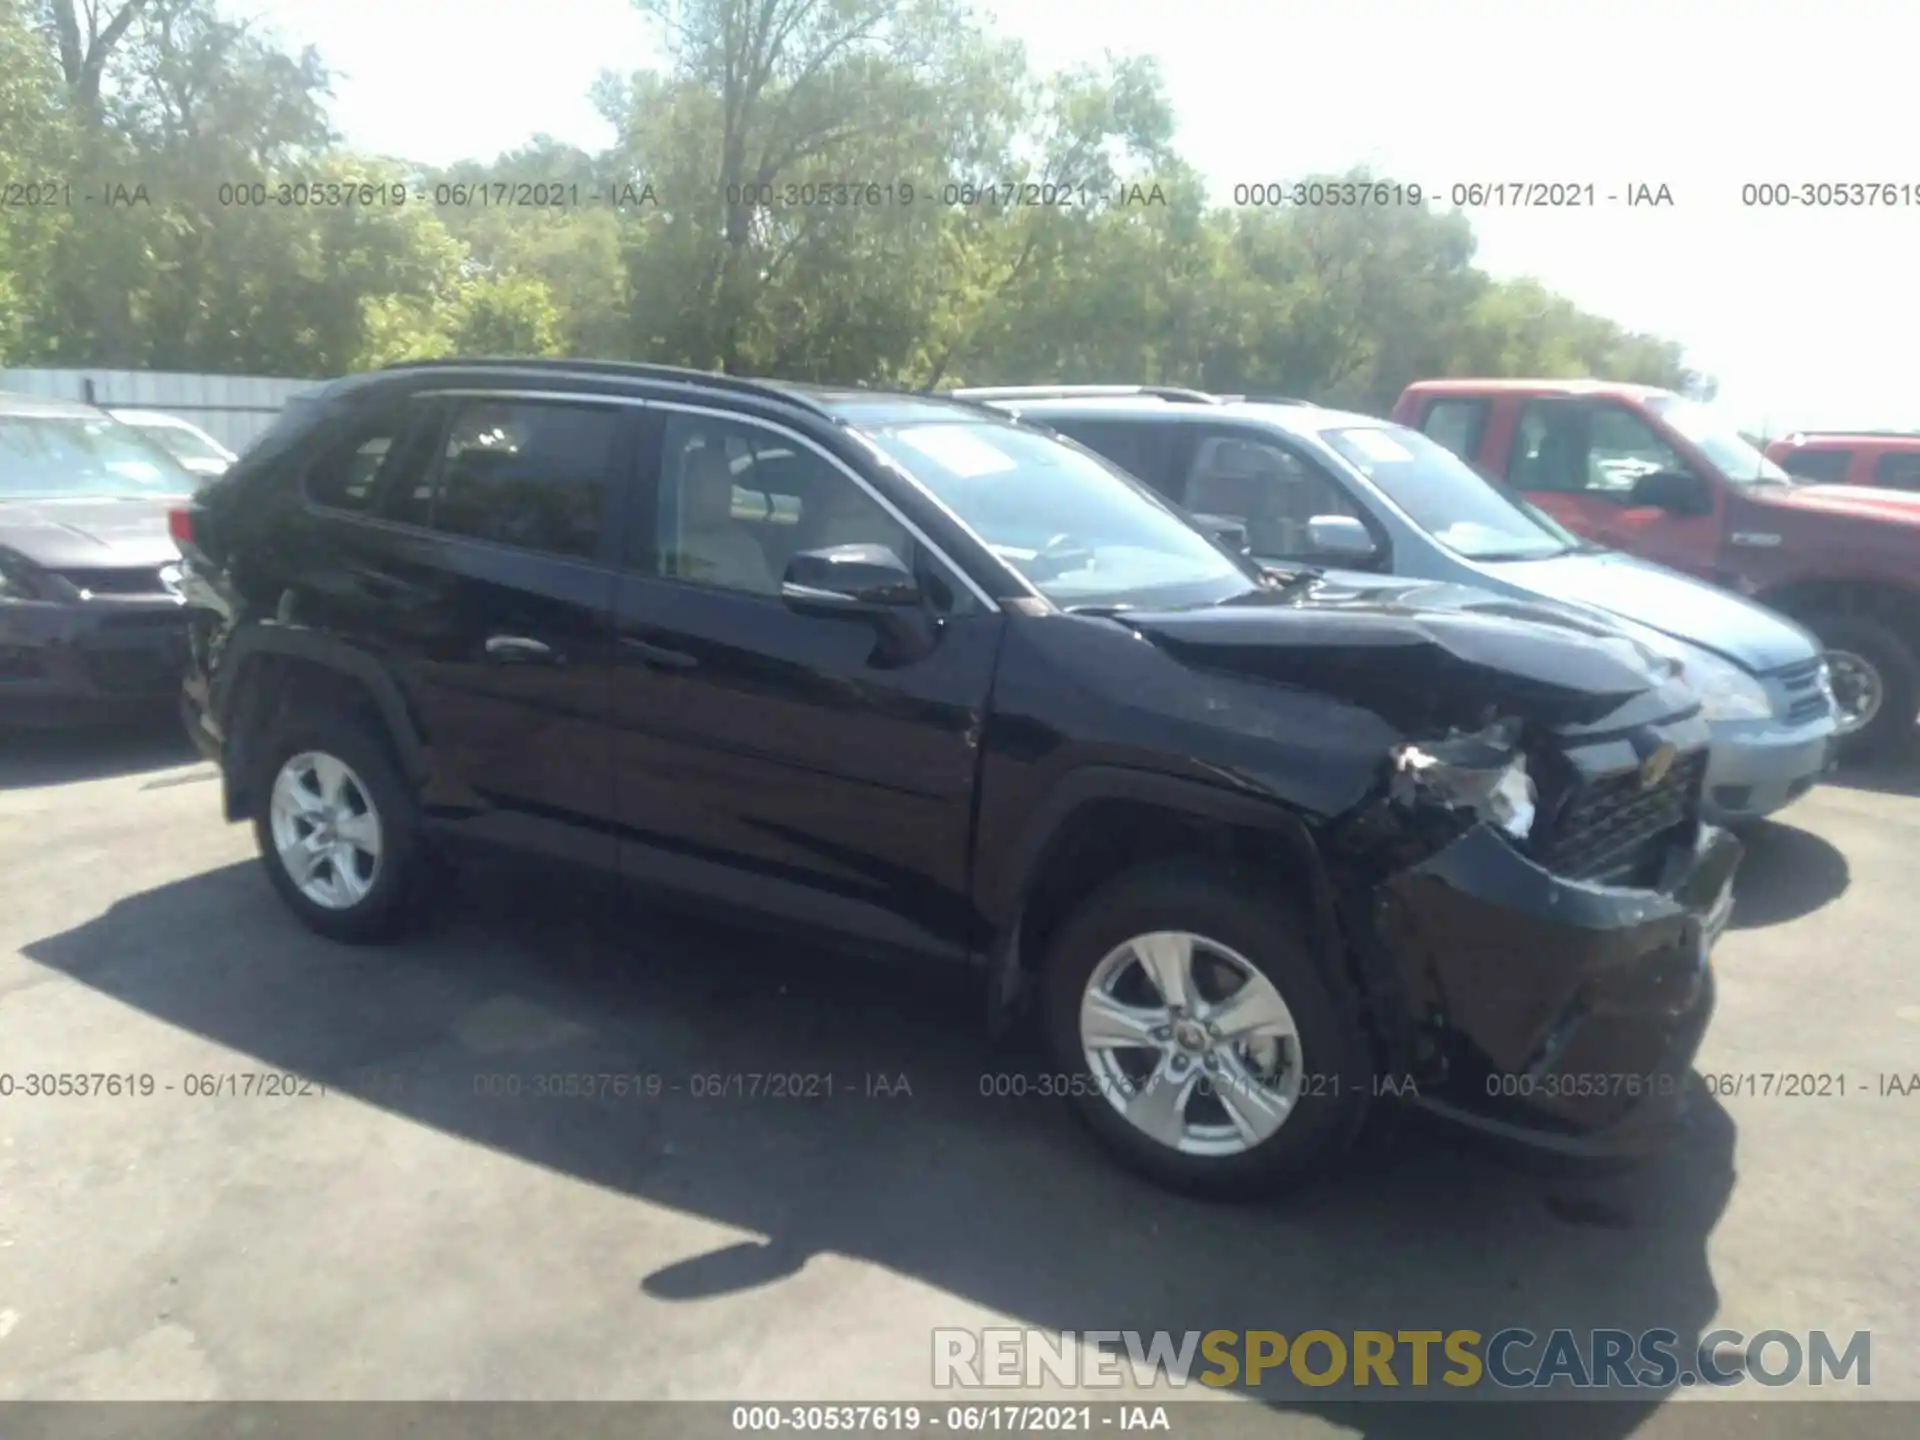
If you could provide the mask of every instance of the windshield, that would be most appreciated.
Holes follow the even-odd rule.
[[[1673,395],[1655,395],[1644,400],[1645,409],[1698,449],[1724,478],[1735,484],[1793,484],[1789,474],[1745,439],[1736,428],[1722,420],[1710,407]]]
[[[1319,432],[1321,440],[1358,469],[1417,525],[1439,543],[1463,558],[1478,561],[1541,559],[1563,554],[1579,546],[1576,539],[1527,503],[1492,483],[1451,451],[1417,431],[1397,426],[1331,429]]]
[[[185,461],[213,461],[224,463],[228,461],[228,455],[209,440],[192,430],[179,426],[155,422],[131,422],[146,437],[167,449],[175,458]]]
[[[1176,606],[1213,603],[1254,589],[1256,577],[1189,525],[1147,489],[1091,453],[1049,436],[983,421],[880,426],[867,432],[875,443],[1051,601],[1063,607],[1095,605],[1121,607]]]
[[[198,481],[167,453],[148,442],[132,428],[111,419],[72,416],[0,415],[0,499],[164,496],[193,493]]]

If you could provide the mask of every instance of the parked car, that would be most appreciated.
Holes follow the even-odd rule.
[[[177,575],[178,552],[168,536],[166,512],[197,483],[170,456],[103,412],[81,404],[0,394],[0,724],[44,724],[112,718],[133,709],[176,701],[185,660],[185,615]]]
[[[236,457],[232,451],[202,429],[176,416],[161,411],[115,408],[108,412],[122,422],[135,428],[166,450],[190,473],[203,478],[210,478],[223,474]]]
[[[1118,1154],[1164,1182],[1222,1192],[1312,1175],[1387,1093],[1491,1132],[1575,1152],[1629,1153],[1670,1140],[1713,995],[1708,953],[1728,914],[1739,842],[1698,815],[1708,733],[1693,692],[1633,641],[1476,592],[1407,582],[1381,594],[1290,585],[1214,545],[1144,487],[1088,453],[979,407],[610,362],[495,362],[406,365],[328,385],[175,514],[195,620],[187,699],[195,735],[223,772],[226,818],[252,823],[271,884],[301,922],[343,942],[392,935],[418,899],[426,852],[488,847],[597,867],[789,936],[812,931],[851,949],[977,968],[999,1016],[1036,997],[1059,1092]]]
[[[1765,455],[1799,482],[1884,488],[1920,492],[1920,431],[1830,432],[1801,431],[1772,442],[1765,447]]]
[[[1705,797],[1708,817],[1717,823],[1745,822],[1774,812],[1806,792],[1829,769],[1836,719],[1817,643],[1797,626],[1738,598],[1669,571],[1589,545],[1416,431],[1370,417],[1310,406],[1160,398],[1146,393],[1100,398],[1061,398],[1047,387],[953,392],[1044,424],[1100,453],[1191,510],[1206,529],[1228,520],[1245,525],[1252,554],[1271,565],[1366,570],[1476,586],[1503,596],[1574,607],[1595,622],[1621,630],[1680,664],[1702,696],[1715,741]]]
[[[1797,482],[1704,406],[1662,389],[1597,381],[1447,380],[1416,383],[1401,396],[1393,416],[1483,464],[1564,525],[1602,544],[1699,577],[1786,614],[1816,634],[1825,648],[1848,750],[1864,754],[1905,750],[1913,740],[1920,690],[1920,494]]]

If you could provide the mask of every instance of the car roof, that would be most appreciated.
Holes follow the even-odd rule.
[[[638,385],[664,385],[706,392],[716,397],[751,398],[802,410],[856,428],[939,421],[1002,424],[1016,423],[1004,412],[960,399],[859,386],[743,377],[668,365],[591,359],[482,357],[409,362],[339,378],[302,395],[308,398],[329,400],[365,388],[423,375],[484,376],[506,380],[517,375],[632,382]]]
[[[1008,398],[991,402],[996,407],[1045,423],[1050,417],[1147,416],[1163,422],[1217,424],[1223,421],[1251,422],[1307,438],[1328,430],[1355,428],[1382,428],[1396,423],[1380,417],[1310,405],[1281,402],[1226,400],[1200,405],[1148,395],[1071,398]]]
[[[106,412],[82,402],[13,392],[0,392],[0,415],[48,418],[70,418],[93,419],[104,418]]]
[[[1422,395],[1524,394],[1630,395],[1644,397],[1670,395],[1677,393],[1659,386],[1585,378],[1447,378],[1418,381],[1408,386],[1405,393]]]

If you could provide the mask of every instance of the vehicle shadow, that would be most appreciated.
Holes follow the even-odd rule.
[[[1920,796],[1920,735],[1905,756],[1881,759],[1869,762],[1849,763],[1827,777],[1824,783],[1832,786],[1870,792],[1904,796]]]
[[[171,705],[148,715],[98,726],[50,728],[17,728],[0,726],[0,790],[44,787],[189,764],[201,758]]]
[[[253,865],[243,863],[128,897],[85,924],[27,945],[25,955],[127,1005],[259,1060],[366,1096],[395,1114],[641,1200],[763,1235],[631,1277],[646,1302],[677,1306],[773,1283],[832,1253],[858,1257],[1049,1331],[1382,1330],[1671,1328],[1687,1357],[1718,1306],[1706,1243],[1732,1191],[1735,1127],[1725,1109],[1700,1092],[1698,1133],[1681,1154],[1614,1176],[1521,1174],[1420,1123],[1364,1145],[1348,1170],[1286,1201],[1242,1206],[1206,1205],[1139,1182],[1101,1157],[1056,1100],[991,1092],[1037,1089],[1042,1066],[1020,1038],[990,1046],[972,985],[892,970],[670,915],[608,890],[470,874],[439,926],[397,948],[344,950],[296,928]],[[1369,1437],[1434,1434],[1434,1405],[1383,1402],[1344,1406],[1277,1374],[1250,1394],[1290,1412],[1310,1412]],[[659,1098],[542,1102],[499,1095],[550,1073],[659,1075]],[[745,1074],[831,1077],[831,1099],[694,1098],[695,1076]],[[1660,1402],[1574,1406],[1556,1416],[1555,1433],[1596,1437],[1629,1435]],[[1460,1408],[1461,1434],[1495,1434],[1484,1406]],[[1446,1390],[1400,1390],[1405,1399],[1455,1398]]]
[[[1733,929],[1763,928],[1802,918],[1839,898],[1850,885],[1850,868],[1845,855],[1827,840],[1811,832],[1779,821],[1762,820],[1742,828],[1739,836],[1746,848],[1735,878],[1735,907],[1730,924]]]

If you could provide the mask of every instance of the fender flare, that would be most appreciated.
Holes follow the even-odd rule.
[[[241,628],[232,635],[209,693],[209,708],[224,741],[228,819],[238,820],[247,806],[244,791],[248,745],[257,732],[263,708],[275,698],[238,683],[257,661],[282,656],[340,674],[358,685],[371,700],[392,742],[404,773],[412,783],[423,783],[430,771],[429,751],[425,738],[393,674],[373,656],[317,631],[277,624]]]
[[[1315,952],[1338,964],[1339,929],[1331,881],[1321,851],[1306,823],[1280,800],[1199,780],[1116,766],[1088,765],[1070,770],[1049,789],[1034,808],[984,890],[982,908],[993,938],[986,960],[989,978],[989,1029],[996,1035],[1006,1029],[1025,991],[1027,966],[1019,945],[1026,897],[1049,863],[1077,814],[1093,803],[1117,800],[1145,804],[1228,825],[1270,832],[1300,857],[1311,898]]]

